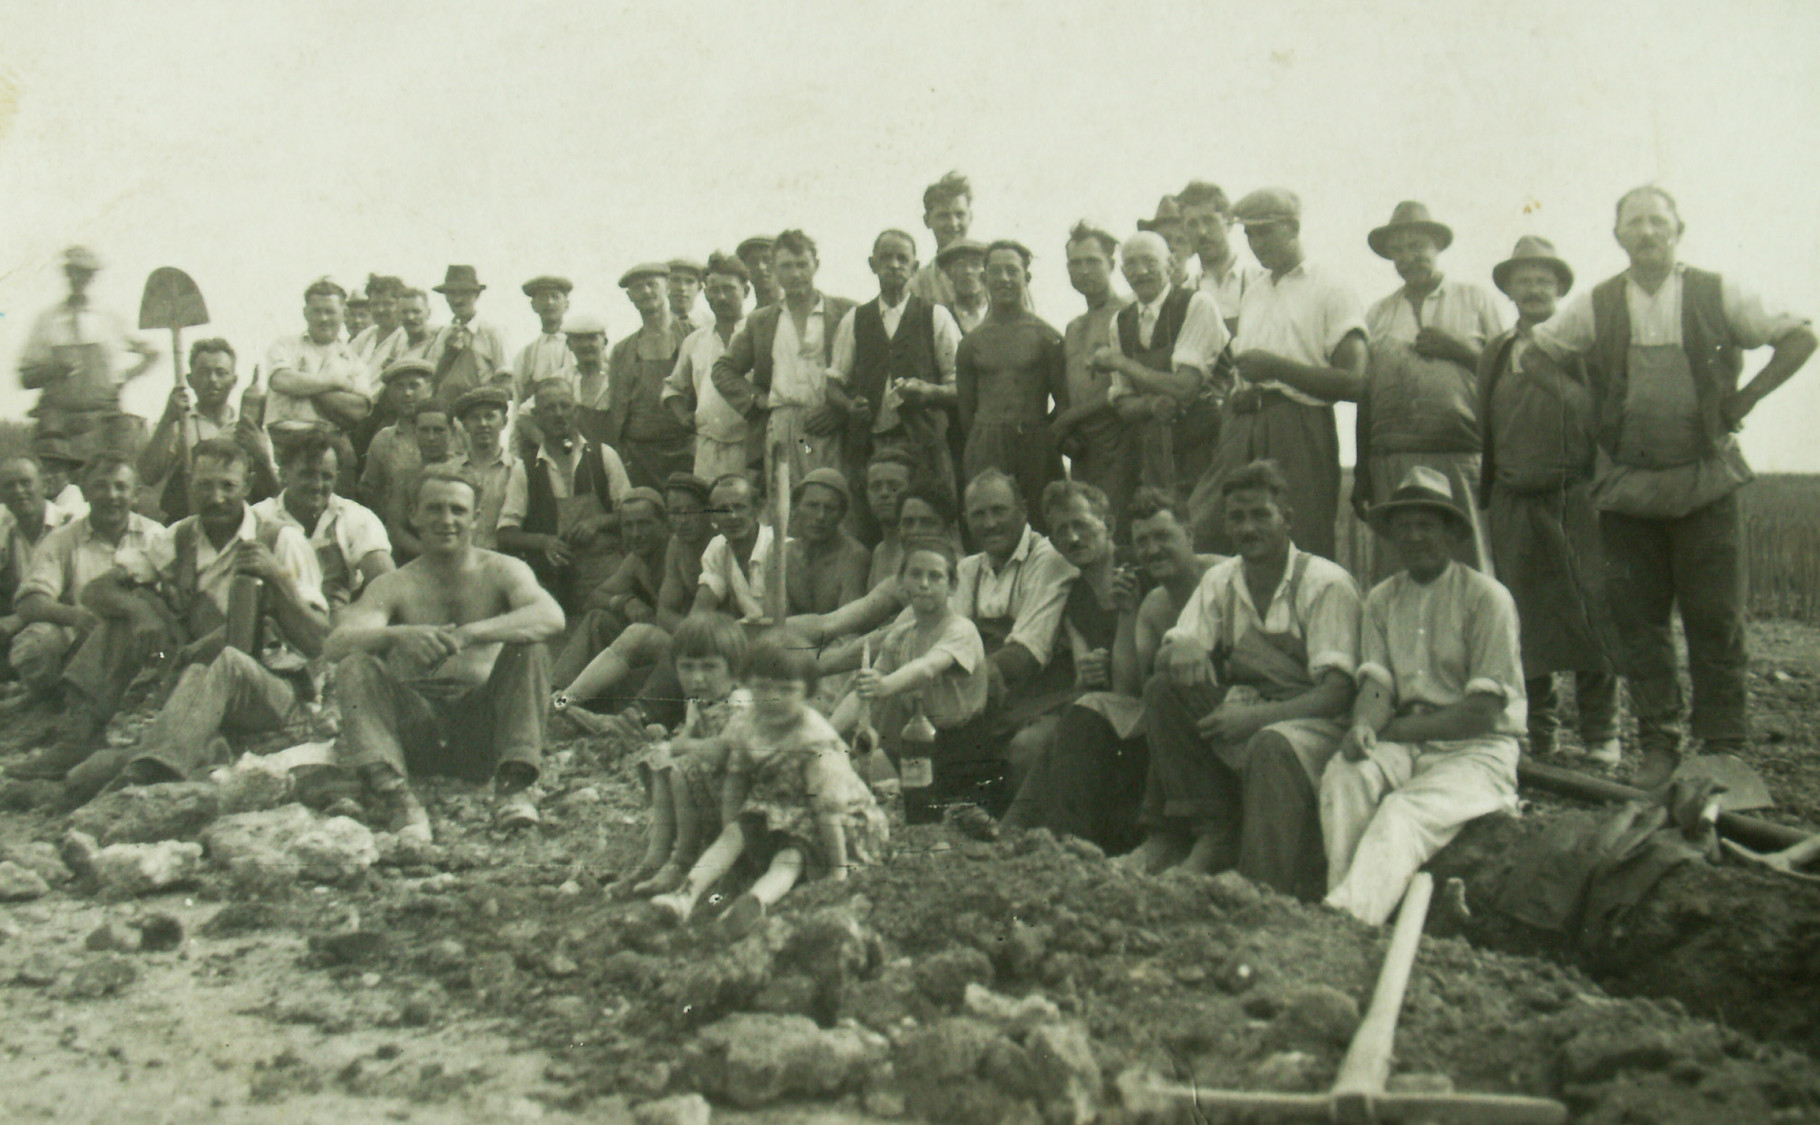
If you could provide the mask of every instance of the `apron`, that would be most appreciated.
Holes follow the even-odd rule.
[[[1306,640],[1289,632],[1271,633],[1259,628],[1250,629],[1235,642],[1222,641],[1213,655],[1219,682],[1228,686],[1226,701],[1240,704],[1260,700],[1275,702],[1301,695],[1315,685],[1308,670]],[[1284,736],[1318,792],[1320,777],[1343,732],[1333,719],[1302,719],[1272,725],[1272,729]],[[1247,743],[1213,745],[1214,753],[1231,769],[1243,776]],[[1291,607],[1296,604],[1309,555],[1298,555],[1288,575],[1286,596]],[[1237,621],[1236,584],[1225,589],[1224,622]]]
[[[1726,497],[1755,477],[1743,457],[1735,436],[1727,435],[1713,454],[1706,456],[1699,434],[1697,397],[1693,376],[1683,347],[1676,345],[1631,345],[1628,351],[1628,390],[1617,453],[1599,450],[1592,497],[1596,508],[1636,518],[1677,519]]]

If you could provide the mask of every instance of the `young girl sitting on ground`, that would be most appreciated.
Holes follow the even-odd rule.
[[[763,635],[748,653],[746,683],[753,702],[730,722],[721,735],[730,748],[722,799],[723,830],[676,890],[653,899],[653,905],[679,923],[687,921],[702,893],[723,877],[744,854],[768,865],[764,874],[725,913],[719,923],[729,938],[750,932],[805,873],[845,880],[850,865],[878,863],[888,834],[885,819],[871,793],[852,768],[847,749],[826,718],[806,705],[819,680],[813,647],[799,635],[780,628]]]
[[[735,687],[743,671],[746,652],[745,631],[729,616],[717,612],[690,616],[679,625],[669,648],[686,701],[686,718],[671,737],[663,740],[660,727],[651,728],[660,737],[636,762],[651,802],[652,816],[645,857],[624,884],[633,895],[653,895],[675,891],[702,850],[704,838],[719,833],[721,789],[730,752],[723,734],[731,718],[751,704],[750,694]]]

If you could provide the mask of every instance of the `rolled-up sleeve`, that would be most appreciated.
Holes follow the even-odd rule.
[[[1471,611],[1466,616],[1465,627],[1468,667],[1464,692],[1469,695],[1483,692],[1507,701],[1524,694],[1524,678],[1521,659],[1518,617],[1514,601],[1504,587],[1487,585],[1472,600]]]
[[[1360,682],[1371,681],[1380,685],[1395,698],[1396,694],[1396,679],[1391,669],[1392,659],[1389,632],[1390,601],[1394,584],[1387,584],[1377,588],[1367,599],[1360,618],[1358,648],[1359,664],[1357,678]]]
[[[1356,584],[1347,576],[1341,573],[1304,596],[1308,599],[1304,615],[1304,633],[1310,676],[1317,678],[1326,670],[1337,670],[1351,677],[1359,671],[1359,653],[1362,607]]]
[[[1060,555],[1046,552],[1023,563],[1032,568],[1027,581],[1019,583],[1020,605],[1014,605],[1015,619],[1007,642],[1020,644],[1035,656],[1041,666],[1047,666],[1053,656],[1066,602],[1078,572]]]
[[[1325,288],[1322,306],[1322,338],[1323,356],[1330,361],[1345,338],[1355,332],[1364,337],[1368,336],[1363,304],[1350,288],[1337,284],[1329,284]]]
[[[1544,353],[1557,360],[1584,355],[1591,351],[1595,340],[1594,319],[1591,292],[1589,288],[1567,299],[1552,318],[1534,327],[1529,339]],[[1519,340],[1517,355],[1513,355],[1513,360],[1519,357],[1522,344]]]
[[[31,554],[26,576],[19,586],[14,599],[15,604],[29,595],[36,594],[42,595],[54,602],[62,601],[66,590],[74,539],[70,536],[53,531],[45,537]]]
[[[1721,300],[1723,312],[1733,335],[1741,347],[1751,349],[1774,344],[1790,331],[1809,325],[1809,320],[1777,307],[1769,306],[1758,292],[1741,287],[1728,276],[1721,278]]]
[[[273,555],[278,565],[292,580],[305,604],[326,612],[328,604],[322,590],[320,563],[314,550],[300,531],[293,527],[286,526],[281,529],[274,543]]]
[[[1204,378],[1210,374],[1217,359],[1229,342],[1230,336],[1216,301],[1205,292],[1197,291],[1190,298],[1185,317],[1172,354],[1172,364],[1198,370]]]
[[[723,610],[732,610],[726,604],[729,593],[729,585],[726,574],[729,552],[725,537],[716,536],[703,551],[698,586],[707,588],[722,604]]]

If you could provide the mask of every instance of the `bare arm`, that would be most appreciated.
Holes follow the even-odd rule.
[[[504,579],[504,594],[509,607],[508,612],[456,627],[455,633],[465,645],[501,643],[515,644],[545,641],[559,634],[565,626],[565,617],[559,604],[537,581],[529,566],[516,559],[500,558],[493,563],[497,576]]]
[[[388,550],[375,550],[367,553],[359,562],[356,568],[360,573],[363,586],[397,569],[393,554]]]
[[[1309,395],[1333,401],[1357,401],[1363,390],[1368,363],[1368,352],[1363,334],[1353,333],[1344,338],[1333,353],[1331,365],[1321,366],[1302,364],[1274,354],[1253,350],[1238,357],[1239,373],[1252,382],[1278,381]]]
[[[395,572],[369,583],[359,600],[345,609],[337,626],[324,641],[321,654],[329,661],[337,661],[359,653],[379,653],[388,648],[393,638],[388,633],[393,613],[398,582]]]
[[[1412,743],[1476,738],[1491,733],[1504,707],[1504,700],[1495,694],[1475,691],[1459,702],[1430,712],[1394,717],[1380,729],[1381,737],[1392,741]]]
[[[1804,325],[1789,331],[1774,342],[1772,357],[1753,379],[1743,388],[1733,394],[1722,406],[1722,414],[1729,428],[1735,429],[1761,401],[1785,383],[1800,369],[1816,350],[1816,335],[1811,327]]]

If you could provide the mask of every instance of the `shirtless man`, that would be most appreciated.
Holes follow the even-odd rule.
[[[430,819],[407,782],[407,754],[421,767],[494,777],[497,825],[506,828],[534,825],[539,818],[530,786],[537,780],[544,735],[544,707],[549,695],[549,658],[543,643],[561,632],[566,620],[560,607],[521,560],[472,547],[478,491],[458,470],[430,469],[419,479],[412,508],[424,552],[415,561],[372,582],[324,644],[323,657],[338,662],[336,682],[345,721],[337,753],[392,810],[401,837],[428,842]]]

